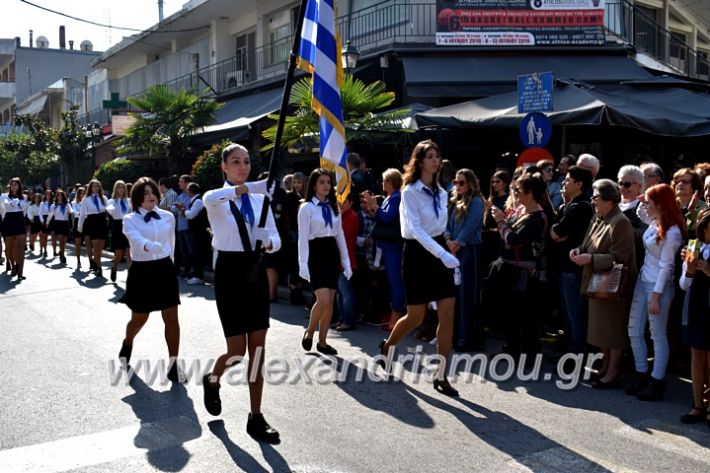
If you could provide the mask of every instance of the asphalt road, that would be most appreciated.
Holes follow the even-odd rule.
[[[183,385],[162,384],[142,370],[127,383],[120,371],[112,371],[130,312],[118,301],[125,285],[126,271],[121,270],[116,284],[73,269],[72,255],[66,268],[55,260],[29,259],[24,272],[28,279],[18,284],[4,272],[0,276],[0,472],[142,472],[151,471],[220,472],[226,471],[363,472],[399,471],[428,472],[607,472],[710,471],[710,428],[704,423],[686,427],[676,420],[691,405],[690,383],[670,374],[665,401],[647,404],[625,395],[622,390],[596,391],[583,382],[572,390],[558,389],[554,365],[544,364],[541,381],[493,380],[504,368],[456,385],[462,397],[453,400],[435,392],[429,381],[416,381],[408,370],[403,380],[388,381],[371,365],[358,382],[355,370],[344,376],[348,360],[371,361],[385,332],[372,325],[329,337],[340,356],[333,361],[303,352],[299,345],[308,312],[284,303],[272,304],[272,323],[267,342],[268,360],[284,360],[265,391],[263,410],[268,421],[281,432],[282,443],[274,446],[257,443],[244,432],[249,405],[248,388],[239,382],[239,368],[232,372],[232,383],[222,382],[222,416],[212,417],[204,410],[198,374]],[[181,356],[189,367],[199,362],[202,369],[225,348],[211,286],[189,286],[181,282]],[[167,357],[160,316],[154,313],[135,342],[132,366],[148,362],[153,366]],[[413,349],[418,341],[410,336],[399,348],[401,354]],[[329,376],[345,378],[333,383]],[[426,344],[424,354],[434,351]]]

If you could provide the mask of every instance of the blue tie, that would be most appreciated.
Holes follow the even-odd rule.
[[[253,228],[255,221],[255,217],[254,213],[249,197],[248,193],[241,194],[241,207],[240,211],[243,216],[247,222],[249,222],[250,227]]]
[[[440,198],[438,190],[436,191],[438,192],[434,192],[426,186],[422,188],[425,193],[432,197],[433,201],[433,206],[434,212],[437,218],[439,217],[439,208]]]
[[[159,214],[157,212],[153,211],[150,211],[146,213],[144,217],[144,221],[147,223],[153,218],[157,220],[160,220],[161,218]]]
[[[98,197],[95,193],[93,196],[93,201],[95,206],[98,212],[100,210]]]
[[[326,226],[331,226],[329,227],[333,228],[332,215],[332,211],[330,206],[329,203],[323,202],[319,202],[318,205],[322,210],[322,215],[325,222]]]
[[[125,214],[127,209],[124,199],[120,199],[120,204],[122,212],[123,213]]]
[[[65,214],[66,210],[66,204],[59,204],[59,208],[60,208],[62,214]]]

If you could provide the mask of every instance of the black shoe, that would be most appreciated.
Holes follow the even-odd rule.
[[[11,270],[11,277],[13,277],[17,275],[18,274],[18,270],[17,266],[13,266]]]
[[[99,268],[95,271],[95,275],[99,278],[103,278],[102,270],[103,269]]]
[[[337,355],[338,353],[336,349],[326,343],[324,346],[321,346],[319,342],[316,345],[316,350],[321,353],[327,355]]]
[[[692,424],[701,422],[705,419],[706,413],[706,409],[703,407],[698,407],[693,405],[690,412],[687,413],[680,416],[680,422],[686,424]],[[700,414],[691,414],[692,411],[698,411]]]
[[[94,260],[90,260],[90,271],[96,271],[98,267],[97,266],[96,262]]]
[[[592,388],[602,390],[606,390],[618,388],[620,384],[619,376],[618,376],[612,380],[604,383],[601,379],[594,381],[590,383]]]
[[[116,267],[112,267],[111,269],[110,278],[112,282],[115,282],[116,280],[116,271],[117,273]]]
[[[629,385],[625,391],[627,395],[636,396],[646,387],[650,380],[650,377],[648,373],[643,373],[637,372],[633,382]]]
[[[11,261],[7,261],[6,263],[6,267],[5,271],[8,272],[12,270],[12,266],[10,262]]]
[[[311,338],[307,338],[307,331],[305,331],[302,340],[302,348],[306,351],[310,351],[312,348],[313,340],[312,336]]]
[[[60,263],[65,264],[66,264],[66,258],[62,253],[60,256]]]
[[[211,377],[211,372],[203,377],[202,384],[203,382],[204,401],[204,405],[209,414],[217,417],[221,412],[222,408],[219,394],[220,386],[219,382],[216,386],[209,382],[209,378]]]
[[[379,354],[386,358],[387,357],[387,353],[385,353],[385,349],[386,339],[384,339],[378,344]],[[386,359],[382,358],[384,359],[379,359],[378,358],[377,363],[383,370],[387,371],[386,363]]]
[[[459,397],[458,391],[453,388],[447,380],[442,381],[437,379],[435,379],[433,383],[434,389],[441,393],[450,397]]]
[[[118,355],[119,360],[123,363],[126,368],[130,365],[130,361],[132,350],[132,345],[127,345],[124,339],[121,348]]]
[[[178,364],[176,359],[172,364],[167,374],[167,379],[174,383],[184,383],[186,382],[184,373],[179,369]]]
[[[644,401],[654,401],[663,400],[664,396],[665,386],[666,385],[665,380],[658,380],[652,377],[651,376],[648,384],[637,394],[637,399]]]
[[[272,444],[280,443],[280,438],[279,433],[266,422],[262,414],[258,414],[249,414],[247,425],[247,433],[255,439],[261,441]]]

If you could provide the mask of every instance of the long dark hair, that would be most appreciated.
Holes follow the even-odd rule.
[[[317,168],[311,172],[308,178],[305,197],[305,202],[310,202],[316,195],[315,190],[316,184],[319,178],[324,175],[329,177],[331,185],[330,191],[326,198],[332,209],[335,216],[337,216],[339,212],[335,190],[335,175],[330,171],[324,168]]]
[[[418,143],[412,152],[410,160],[404,167],[405,171],[403,178],[405,186],[415,183],[421,176],[421,163],[429,149],[435,149],[440,156],[441,154],[439,146],[433,140],[425,140]],[[438,178],[439,170],[433,175],[432,186],[438,186]]]
[[[23,192],[21,179],[18,177],[14,177],[9,180],[8,187],[8,197],[17,198],[20,200],[24,200],[25,198]],[[13,194],[12,187],[13,182],[18,184],[18,189],[16,194]]]
[[[493,179],[496,178],[500,180],[504,183],[505,187],[505,194],[509,194],[509,188],[511,180],[510,174],[505,170],[498,170],[492,175],[489,191],[489,197],[493,198],[494,197],[499,197],[495,193],[492,182]]]

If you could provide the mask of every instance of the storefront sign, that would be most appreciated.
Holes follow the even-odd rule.
[[[126,115],[114,115],[111,117],[112,133],[117,136],[121,136],[125,135],[126,130],[136,122],[136,118],[132,116]]]
[[[604,29],[604,0],[437,0],[437,26],[436,41],[437,45],[452,46],[456,45],[505,46],[561,46],[602,45],[605,40]]]
[[[553,111],[553,86],[554,80],[552,71],[543,73],[535,73],[518,76],[518,83],[517,87],[518,95],[518,113],[541,112],[549,112]]]

